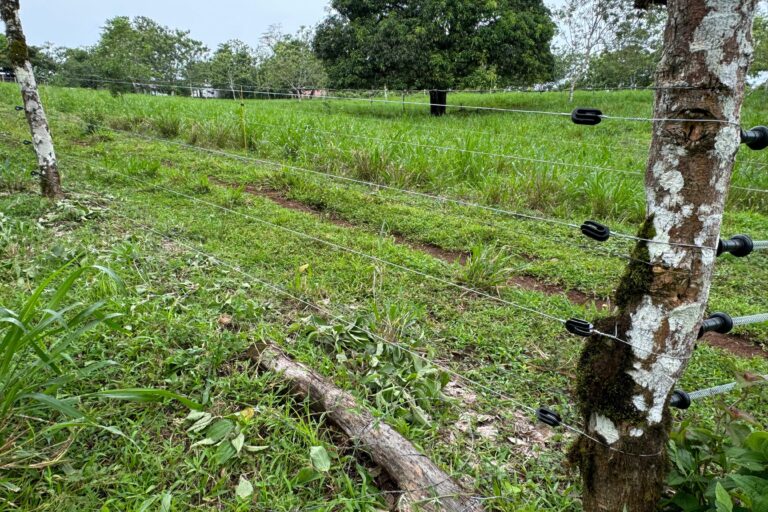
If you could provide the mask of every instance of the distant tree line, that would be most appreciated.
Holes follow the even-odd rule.
[[[544,88],[609,87],[646,87],[653,84],[665,18],[665,10],[636,11],[629,0],[567,0],[562,8],[550,12],[540,0],[501,0],[474,2],[455,0],[423,0],[399,2],[384,0],[332,0],[329,16],[314,30],[303,28],[294,34],[285,34],[277,27],[271,27],[255,48],[239,40],[230,40],[211,50],[186,31],[166,27],[146,17],[117,17],[107,20],[97,43],[91,47],[69,48],[51,46],[30,47],[30,58],[41,82],[65,86],[107,88],[116,93],[139,91],[172,94],[201,94],[200,86],[218,90],[219,97],[255,97],[254,90],[303,97],[325,88],[430,89],[434,114],[444,114],[448,89],[500,89],[512,86],[539,86]],[[768,17],[760,15],[754,25],[755,55],[753,73],[768,71]],[[0,35],[0,68],[10,68],[5,37]]]
[[[278,27],[272,27],[261,39],[261,43],[256,49],[239,40],[231,40],[221,44],[213,52],[201,42],[192,38],[188,32],[163,26],[146,17],[117,17],[107,20],[97,43],[91,47],[75,48],[55,47],[51,45],[30,48],[32,62],[41,81],[54,85],[97,88],[106,88],[116,93],[143,91],[149,88],[153,92],[183,95],[189,95],[203,86],[220,90],[220,95],[232,97],[251,96],[254,89],[280,93],[301,94],[308,88],[327,87],[327,78],[322,65],[311,49],[312,32],[304,28],[294,35],[283,34]],[[0,67],[7,67],[7,45],[4,37],[0,37]]]

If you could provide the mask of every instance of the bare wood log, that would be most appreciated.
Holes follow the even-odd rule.
[[[6,27],[10,61],[20,87],[26,116],[30,129],[33,144],[38,161],[41,191],[43,195],[52,198],[57,198],[62,196],[58,166],[48,122],[39,96],[37,84],[29,57],[29,52],[19,16],[19,0],[0,0],[0,16]]]
[[[440,469],[427,457],[419,452],[410,442],[391,427],[362,408],[352,396],[302,364],[293,361],[272,344],[256,346],[252,352],[252,358],[260,367],[282,375],[291,385],[296,395],[303,399],[310,399],[313,409],[324,412],[329,420],[339,427],[381,466],[398,485],[411,508],[419,510],[457,512],[481,512],[484,508],[466,490]]]
[[[752,52],[751,29],[756,0],[669,0],[663,57],[657,72],[657,88],[652,141],[646,174],[647,215],[639,236],[652,242],[640,242],[635,249],[636,262],[631,263],[616,293],[617,315],[599,322],[598,328],[630,343],[631,347],[597,335],[588,340],[579,364],[578,397],[588,434],[601,442],[581,437],[570,454],[580,468],[584,485],[584,509],[589,512],[650,512],[656,510],[667,472],[666,445],[671,427],[668,399],[691,357],[708,300],[716,256],[713,250],[717,245],[735,157],[740,145],[740,111],[744,96],[744,82]]]

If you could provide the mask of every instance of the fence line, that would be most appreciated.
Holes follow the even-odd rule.
[[[446,104],[426,102],[398,101],[393,100],[369,98],[352,98],[326,95],[326,96],[305,99],[352,101],[361,101],[375,103],[404,105],[433,106],[469,110],[485,111],[566,117],[570,118],[573,112],[564,112],[523,109],[513,109],[509,108]],[[629,116],[618,116],[601,114],[597,117],[604,119],[637,122],[687,122],[726,124],[736,124],[730,121],[720,119],[674,118],[664,118]],[[191,90],[207,89],[207,90],[231,92],[231,89],[185,85],[162,85],[150,83],[97,79],[87,79],[97,83],[108,83],[130,85],[134,87],[162,87]],[[290,98],[297,98],[296,93],[282,93],[259,90],[241,90],[245,93]]]
[[[178,243],[191,251],[208,258],[216,264],[234,271],[258,283],[267,289],[278,293],[329,316],[338,322],[349,323],[345,318],[334,313],[327,308],[301,298],[279,286],[257,277],[251,273],[243,270],[237,265],[232,264],[189,244],[184,243],[161,232],[126,215],[115,212],[114,208],[106,208],[114,214],[148,230],[154,234]],[[535,415],[538,409],[517,400],[506,394],[482,383],[469,378],[450,368],[425,358],[423,355],[404,345],[385,338],[366,328],[360,327],[362,331],[373,338],[428,362],[457,379],[467,384],[485,391],[514,405],[518,408]],[[578,435],[583,436],[599,444],[612,451],[642,457],[657,457],[661,453],[647,454],[633,454],[616,449],[584,432],[579,428],[561,421],[562,426]]]
[[[253,215],[235,210],[161,185],[156,185],[110,168],[97,166],[101,169],[123,177],[145,186],[184,198],[195,203],[203,204],[256,222],[288,233],[292,235],[325,245],[337,251],[344,252],[388,266],[450,287],[456,288],[465,293],[470,293],[537,316],[567,326],[568,320],[543,311],[456,283],[447,279],[436,276],[354,249],[290,228],[267,221]],[[609,333],[602,332],[589,324],[589,334],[606,338],[621,343],[646,354],[673,360],[687,361],[690,357],[683,358],[656,352],[634,344]],[[89,161],[79,158],[70,156],[66,158],[90,165]]]
[[[438,201],[454,203],[462,206],[480,209],[504,215],[556,225],[581,230],[581,225],[559,219],[550,218],[502,209],[468,201],[401,188],[318,171],[305,168],[258,158],[241,155],[220,150],[205,148],[173,140],[160,138],[102,125],[93,125],[97,127],[139,138],[169,144],[249,162],[280,167],[292,170],[330,177],[343,181],[379,188]],[[657,241],[620,232],[611,232],[611,236],[639,242],[675,247],[680,247],[706,251],[716,252],[718,248],[692,244]]]

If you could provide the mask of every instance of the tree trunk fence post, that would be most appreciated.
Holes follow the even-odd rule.
[[[751,28],[757,0],[669,0],[663,57],[657,71],[652,144],[646,174],[647,215],[639,236],[651,242],[638,242],[633,254],[639,262],[630,263],[616,293],[616,315],[596,322],[597,329],[627,341],[631,346],[597,335],[588,338],[579,362],[577,395],[588,437],[581,437],[571,449],[570,459],[580,467],[583,483],[583,502],[586,512],[654,512],[663,489],[667,470],[666,446],[672,422],[668,406],[673,388],[689,363],[707,305],[725,203],[735,158],[740,145],[740,112],[744,96],[744,83],[752,52]]]
[[[33,68],[29,59],[29,53],[19,15],[19,0],[0,0],[0,16],[6,27],[10,61],[20,87],[23,101],[25,114],[29,125],[33,144],[37,157],[41,192],[44,196],[55,199],[62,196],[59,171],[53,143],[47,119],[40,98]]]

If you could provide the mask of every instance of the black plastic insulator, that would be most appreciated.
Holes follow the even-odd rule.
[[[568,332],[577,336],[586,337],[591,337],[594,326],[590,323],[584,320],[572,318],[566,321],[565,327]]]
[[[41,176],[41,172],[37,170],[34,170],[30,172],[31,177],[37,177]]]
[[[33,144],[32,141],[26,140],[25,141],[24,139],[23,144],[28,146]]]
[[[573,123],[583,125],[596,125],[601,123],[603,114],[601,110],[588,108],[577,108],[572,111],[571,118]]]
[[[671,396],[669,405],[675,408],[685,410],[690,407],[692,402],[689,394],[684,391],[680,390],[675,390]]]
[[[15,111],[23,111],[24,109],[24,107],[20,106],[15,106]]]
[[[581,225],[581,233],[592,239],[602,242],[607,241],[611,235],[610,229],[606,226],[595,221],[588,220]]]
[[[722,334],[727,334],[733,329],[734,324],[731,316],[725,313],[719,312],[713,314],[702,323],[699,333],[699,339],[708,332],[716,332]]]
[[[717,255],[719,256],[725,253],[729,253],[737,257],[745,257],[752,253],[754,249],[754,244],[752,238],[746,235],[737,235],[728,240],[720,240],[718,246]]]
[[[560,415],[553,411],[546,408],[540,408],[536,410],[536,415],[538,420],[550,426],[555,427],[559,427],[562,423],[562,419]]]
[[[741,142],[747,145],[751,150],[762,150],[768,147],[768,127],[762,126],[758,126],[748,130],[741,130]]]

